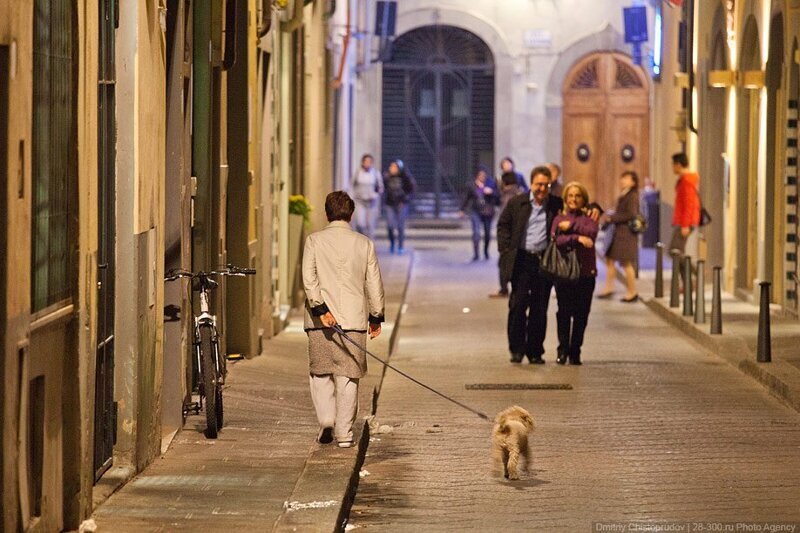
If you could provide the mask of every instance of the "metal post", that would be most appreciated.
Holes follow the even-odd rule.
[[[655,287],[655,292],[654,296],[657,298],[663,298],[663,255],[664,247],[663,243],[659,242],[656,244]]]
[[[757,350],[757,362],[771,362],[771,347],[770,316],[769,304],[770,296],[770,288],[771,282],[760,282],[760,305]]]
[[[697,324],[705,323],[705,293],[704,270],[704,260],[698,260],[697,265],[697,280],[694,315],[694,322]]]
[[[683,316],[689,317],[693,315],[692,294],[692,276],[691,257],[687,255],[683,260],[683,279],[684,283],[683,304]]]
[[[722,334],[721,292],[721,267],[715,266],[713,269],[713,279],[712,304],[710,334],[715,335]]]
[[[679,257],[678,253],[671,252],[672,264],[671,290],[669,308],[678,308],[680,304],[679,301],[679,294],[680,272]]]

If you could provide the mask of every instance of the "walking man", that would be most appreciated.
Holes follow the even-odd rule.
[[[673,172],[677,177],[675,200],[672,225],[674,226],[673,233],[670,243],[669,250],[675,260],[675,254],[678,260],[682,260],[685,251],[687,240],[695,226],[699,226],[701,207],[699,193],[699,174],[688,170],[688,158],[685,153],[674,153],[672,157]]]
[[[543,364],[544,344],[547,321],[547,311],[552,287],[552,283],[540,273],[539,267],[542,254],[548,243],[548,234],[554,218],[563,208],[563,200],[550,194],[551,174],[547,167],[540,166],[533,169],[531,176],[531,189],[529,194],[520,194],[511,199],[501,215],[497,225],[497,239],[500,256],[501,284],[510,281],[511,285],[507,331],[512,363],[520,363],[526,356],[531,364]]]
[[[383,180],[378,170],[374,168],[374,160],[371,154],[363,154],[361,161],[361,165],[356,171],[350,185],[350,190],[356,206],[354,214],[356,231],[365,235],[370,239],[374,239],[375,228],[380,207],[380,199],[384,191]]]
[[[311,395],[320,427],[318,441],[322,444],[332,443],[335,435],[339,447],[346,448],[353,446],[352,426],[356,418],[358,403],[358,383],[367,371],[365,348],[368,335],[371,340],[379,335],[384,317],[384,292],[381,275],[373,242],[366,237],[352,230],[350,224],[355,206],[354,201],[344,191],[334,191],[327,196],[325,204],[326,215],[329,222],[327,227],[308,236],[305,243],[302,270],[306,299],[304,328],[308,336]],[[349,343],[330,328],[338,324],[358,344],[358,348]]]

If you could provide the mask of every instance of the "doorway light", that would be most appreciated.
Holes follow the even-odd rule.
[[[741,78],[742,82],[741,84],[744,89],[754,90],[763,88],[765,79],[764,72],[759,70],[757,71],[745,71],[741,73]]]
[[[736,74],[734,71],[726,70],[713,70],[708,72],[708,86],[715,88],[726,88],[735,85],[736,79]]]

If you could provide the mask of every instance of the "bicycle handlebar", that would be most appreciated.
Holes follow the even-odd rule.
[[[165,273],[165,281],[173,281],[179,278],[189,278],[191,279],[203,276],[207,277],[214,276],[239,276],[252,275],[256,274],[256,269],[239,267],[232,265],[228,265],[222,270],[218,270],[207,272],[193,272],[183,269],[171,269]]]

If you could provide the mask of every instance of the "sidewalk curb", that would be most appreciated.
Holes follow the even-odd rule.
[[[652,312],[699,344],[705,349],[724,360],[758,382],[772,395],[796,411],[800,412],[800,380],[794,377],[798,370],[782,360],[769,363],[756,363],[756,355],[741,337],[729,334],[714,336],[699,329],[705,324],[695,325],[692,317],[685,317],[667,307],[665,303],[655,298],[642,300]]]
[[[337,533],[345,531],[346,522],[350,514],[351,509],[354,502],[360,479],[360,472],[364,463],[370,440],[369,420],[365,420],[363,424],[362,433],[359,440],[357,458],[342,503],[334,531]],[[415,263],[416,255],[412,249],[401,299],[388,345],[387,363],[390,359],[395,349],[397,341],[397,335],[400,328],[406,300]],[[378,381],[373,389],[370,415],[374,416],[376,414],[379,395],[388,368],[384,365]]]

